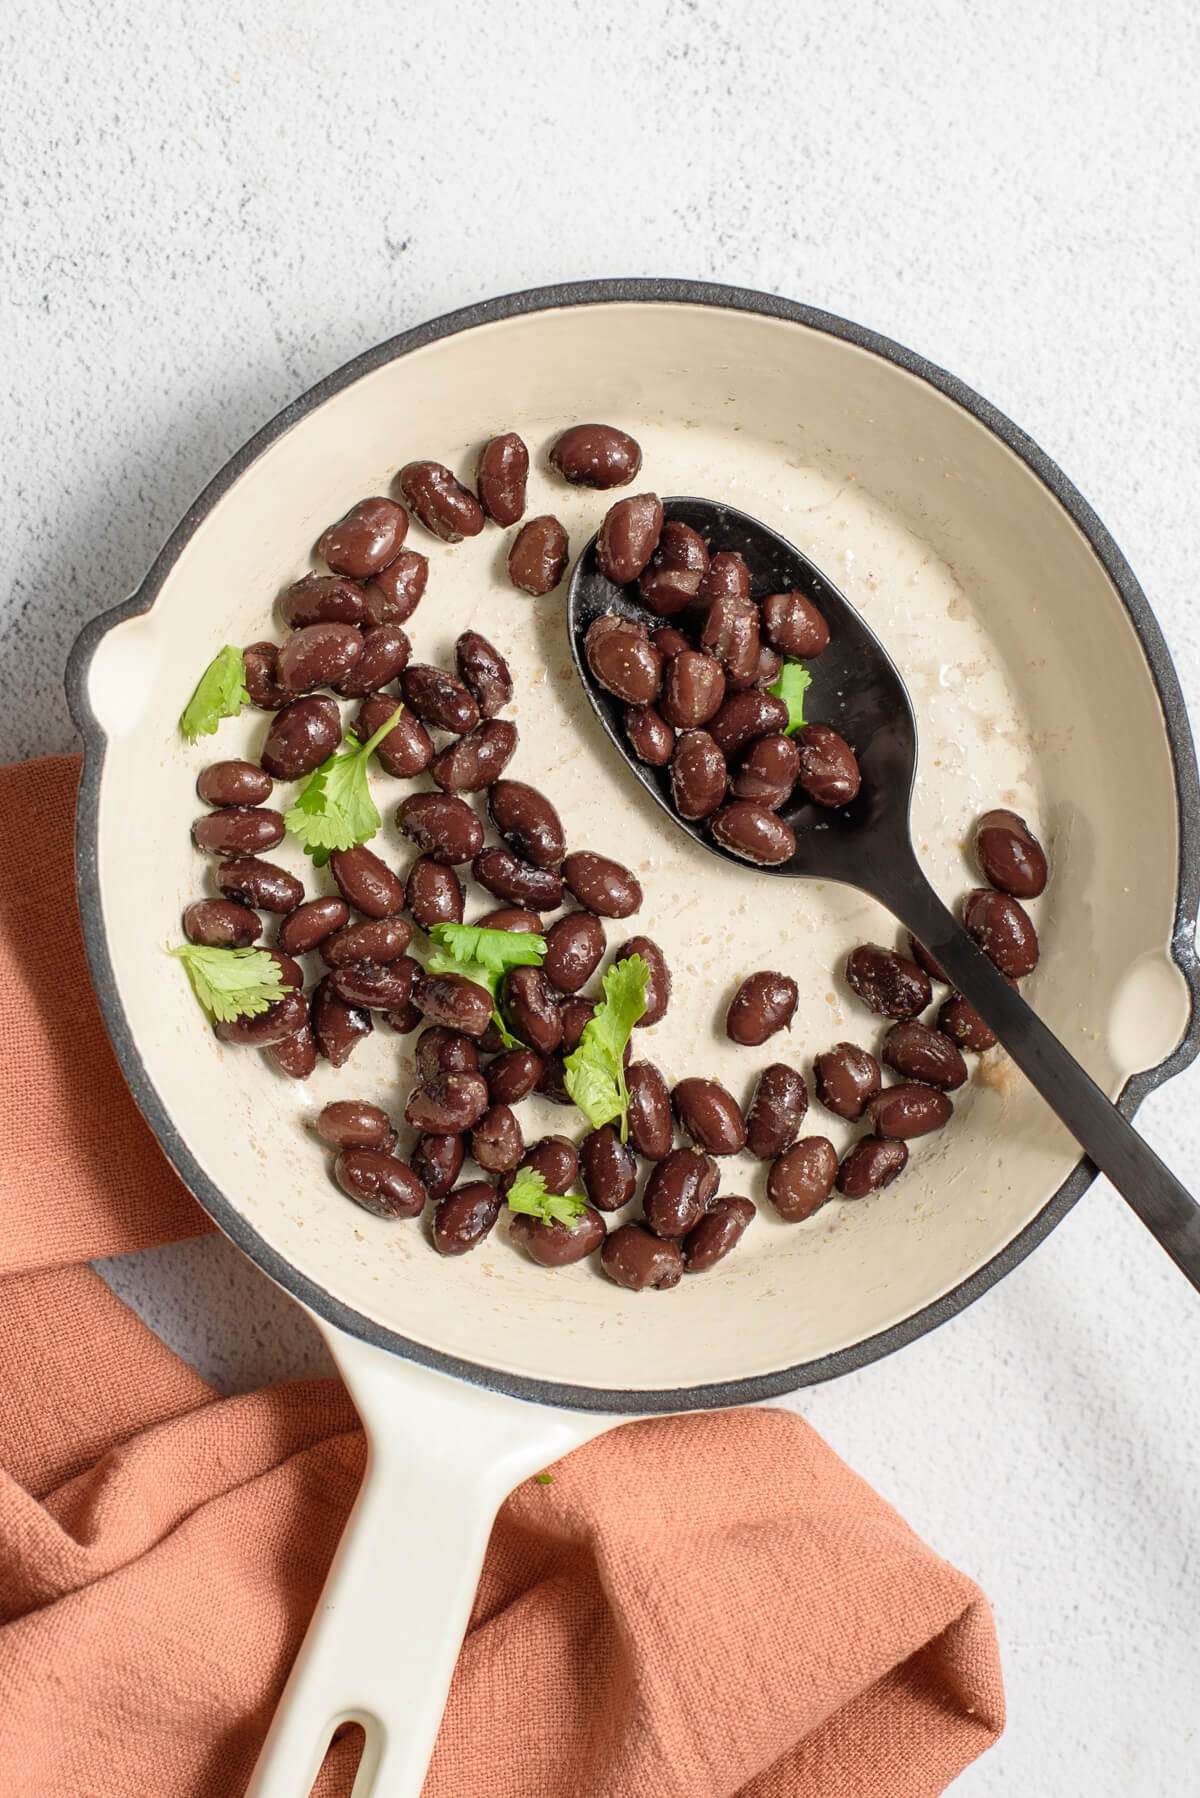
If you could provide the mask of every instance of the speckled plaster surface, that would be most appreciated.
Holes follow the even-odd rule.
[[[279,406],[358,349],[455,304],[538,282],[610,274],[686,274],[782,291],[870,324],[953,369],[1028,429],[1076,480],[1121,542],[1162,620],[1190,700],[1200,705],[1194,518],[1200,388],[1194,344],[1200,158],[1188,80],[1200,57],[1200,31],[1189,5],[973,6],[850,4],[735,9],[715,4],[347,7],[232,1],[218,9],[15,1],[0,20],[4,293],[0,369],[4,425],[0,754],[12,758],[72,746],[60,682],[65,652],[81,622],[128,592],[194,493],[243,439]],[[1200,1686],[1196,1665],[1200,1391],[1198,1302],[1111,1192],[1097,1185],[1044,1246],[979,1304],[933,1337],[795,1404],[941,1551],[977,1576],[996,1604],[1012,1712],[1004,1742],[955,1788],[974,1798],[1047,1792],[1155,1798],[1194,1790]],[[170,1342],[228,1390],[322,1366],[321,1346],[293,1306],[222,1242],[201,1242],[108,1264],[106,1274]],[[1147,1136],[1193,1184],[1200,1179],[1199,1071],[1158,1093],[1140,1115]]]

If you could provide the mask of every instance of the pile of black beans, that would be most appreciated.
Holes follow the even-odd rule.
[[[837,1191],[844,1199],[859,1199],[890,1185],[906,1169],[910,1140],[942,1129],[954,1114],[950,1095],[969,1079],[963,1051],[981,1053],[995,1045],[995,1035],[961,994],[953,991],[940,1005],[933,1024],[920,1020],[933,1001],[933,983],[947,984],[942,970],[920,943],[910,936],[908,956],[876,944],[861,944],[848,955],[844,976],[853,993],[875,1014],[892,1020],[877,1054],[859,1044],[843,1041],[814,1058],[813,1081],[817,1100],[832,1115],[871,1127],[840,1160],[827,1137],[799,1135],[810,1104],[808,1086],[800,1071],[779,1061],[761,1073],[744,1124],[732,1095],[714,1082],[684,1082],[693,1091],[690,1102],[710,1140],[738,1136],[753,1155],[771,1162],[765,1190],[782,1219],[795,1223],[809,1218]],[[1035,969],[1039,953],[1036,929],[1022,903],[1043,893],[1049,875],[1046,855],[1027,823],[1015,812],[1000,809],[987,812],[976,825],[973,850],[989,886],[972,889],[963,902],[963,925],[1000,972],[1015,983]],[[777,971],[763,970],[748,976],[735,993],[726,1017],[727,1034],[736,1043],[758,1047],[790,1023],[799,996],[794,979]],[[885,1086],[884,1067],[900,1077]]]
[[[653,630],[617,611],[594,620],[585,638],[585,659],[596,682],[624,704],[625,733],[636,756],[648,765],[668,770],[671,799],[681,818],[705,825],[721,846],[757,865],[776,865],[788,861],[797,847],[793,828],[777,814],[797,792],[822,808],[846,807],[859,793],[862,779],[854,749],[828,725],[815,721],[790,736],[788,705],[768,689],[777,682],[785,659],[808,662],[820,656],[830,641],[829,625],[813,602],[798,590],[752,597],[749,567],[737,552],[712,549],[695,529],[665,516],[657,494],[643,493],[617,501],[608,511],[597,538],[596,557],[602,572],[617,585],[633,585],[643,606],[666,622]]]
[[[944,1123],[965,1070],[960,1050],[988,1047],[987,1027],[956,993],[940,1009],[936,1031],[916,1021],[938,972],[915,944],[912,960],[869,945],[853,952],[846,973],[856,993],[895,1022],[881,1054],[903,1083],[883,1088],[878,1060],[846,1043],[816,1060],[816,1096],[840,1117],[867,1118],[874,1131],[839,1161],[825,1137],[800,1138],[809,1092],[802,1074],[782,1062],[763,1069],[746,1113],[719,1082],[689,1077],[671,1088],[652,1061],[627,1057],[629,1141],[613,1126],[526,1143],[517,1108],[533,1094],[570,1107],[562,1068],[597,1005],[587,988],[608,952],[605,922],[633,917],[644,897],[632,871],[589,848],[571,850],[552,801],[508,772],[519,742],[516,724],[500,716],[514,693],[506,658],[476,630],[458,637],[453,670],[414,661],[406,629],[427,587],[429,559],[406,543],[411,516],[443,543],[518,523],[507,557],[512,584],[533,596],[550,592],[566,570],[568,536],[553,516],[523,520],[529,454],[519,435],[507,431],[483,446],[473,492],[440,462],[410,462],[399,472],[399,499],[371,495],[327,529],[316,546],[325,566],[290,585],[278,601],[286,637],[249,644],[244,654],[250,702],[271,715],[258,759],[215,762],[199,775],[198,794],[212,809],[192,825],[195,845],[213,855],[217,894],[188,905],[183,924],[191,942],[230,947],[256,944],[268,915],[279,918],[272,954],[290,991],[264,1013],[215,1027],[225,1042],[263,1048],[281,1074],[304,1080],[320,1057],[341,1068],[380,1017],[399,1034],[420,1031],[404,1120],[413,1135],[402,1156],[393,1120],[368,1099],[333,1100],[314,1121],[340,1188],[377,1217],[415,1218],[432,1202],[432,1245],[447,1257],[475,1249],[494,1228],[517,1169],[538,1170],[549,1193],[584,1192],[587,1206],[574,1226],[513,1214],[510,1233],[535,1263],[556,1268],[595,1254],[612,1280],[632,1290],[667,1289],[727,1256],[756,1214],[750,1198],[720,1194],[720,1158],[746,1151],[769,1164],[767,1196],[784,1219],[808,1217],[836,1189],[850,1199],[890,1183],[905,1164],[908,1138]],[[587,643],[593,674],[627,701],[629,738],[644,760],[668,765],[683,815],[708,817],[726,845],[753,861],[781,860],[777,811],[797,784],[820,805],[847,804],[859,787],[854,752],[823,725],[786,738],[786,707],[767,691],[785,655],[810,660],[829,640],[823,619],[799,593],[751,601],[745,564],[664,517],[655,495],[635,495],[608,510],[597,551],[612,579],[635,581],[651,610],[694,625],[695,644],[676,623],[648,635],[602,620]],[[387,775],[421,784],[400,801],[394,821],[417,852],[403,874],[366,844],[329,857],[332,889],[310,894],[296,876],[263,856],[285,836],[274,784],[304,779],[342,743],[344,699],[358,702],[350,723],[360,743],[398,713],[376,756]],[[966,924],[1002,970],[1016,979],[1037,961],[1036,935],[1019,902],[1045,886],[1045,858],[1028,829],[1009,812],[983,819],[976,843],[991,888],[970,895]],[[466,874],[495,902],[472,923],[546,937],[545,965],[511,970],[498,1000],[520,1048],[503,1048],[489,992],[458,973],[430,974],[409,951],[417,932],[466,917]],[[568,483],[600,490],[630,483],[641,468],[640,446],[615,426],[577,424],[553,443],[549,463]],[[728,1012],[731,1039],[757,1046],[790,1022],[798,992],[790,976],[764,971],[744,981]],[[667,1014],[672,978],[659,946],[637,934],[614,949],[614,961],[637,952],[650,970],[644,1029]],[[609,1231],[605,1218],[636,1198],[640,1161],[649,1163],[640,1216]],[[481,1176],[459,1183],[468,1156]],[[305,957],[319,967],[306,992]]]

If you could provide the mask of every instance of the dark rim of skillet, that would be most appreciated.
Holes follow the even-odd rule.
[[[962,1311],[1017,1265],[1050,1233],[1091,1184],[1096,1170],[1082,1158],[1030,1223],[982,1267],[942,1296],[886,1330],[830,1355],[752,1376],[699,1386],[653,1390],[604,1388],[530,1378],[450,1355],[405,1337],[349,1307],[290,1264],[211,1181],[192,1154],[150,1078],[121,1003],[107,943],[97,869],[98,806],[106,738],[88,703],[88,669],[101,639],[117,624],[149,609],[193,533],[253,461],[303,418],[351,383],[394,359],[466,330],[538,311],[625,302],[699,305],[772,317],[843,340],[905,369],[970,413],[1029,467],[1083,533],[1126,609],[1157,688],[1173,764],[1179,826],[1178,888],[1172,953],[1190,992],[1188,1027],[1173,1052],[1157,1066],[1130,1077],[1117,1100],[1122,1113],[1132,1117],[1145,1096],[1190,1063],[1200,1047],[1195,925],[1200,889],[1200,784],[1184,699],[1166,643],[1148,601],[1117,544],[1084,497],[1034,441],[965,383],[910,350],[842,317],[774,295],[719,284],[663,279],[614,279],[539,287],[465,307],[405,332],[357,356],[283,409],[235,454],[201,493],[169,537],[135,595],[87,624],[72,649],[66,676],[67,699],[86,748],[76,820],[77,884],[86,949],[99,1004],[126,1081],[177,1173],[221,1229],[276,1282],[330,1323],[363,1340],[429,1367],[514,1398],[598,1413],[644,1414],[754,1403],[858,1369],[909,1343]]]

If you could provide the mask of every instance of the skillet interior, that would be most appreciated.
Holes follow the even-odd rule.
[[[1034,819],[1050,849],[1055,879],[1038,912],[1044,959],[1028,993],[1110,1094],[1173,1052],[1188,1030],[1191,997],[1171,954],[1180,885],[1179,797],[1153,672],[1109,574],[1072,518],[1027,464],[980,421],[915,374],[855,343],[794,320],[688,303],[632,302],[517,313],[383,361],[286,427],[169,546],[137,603],[155,602],[104,636],[77,700],[109,738],[96,797],[95,855],[83,812],[81,878],[101,996],[134,1088],[188,1181],[228,1229],[279,1278],[337,1320],[530,1395],[645,1406],[754,1396],[864,1359],[1006,1249],[1042,1212],[1077,1162],[1073,1143],[1005,1064],[984,1062],[943,1139],[918,1146],[905,1181],[868,1202],[830,1205],[805,1227],[782,1226],[766,1208],[732,1260],[665,1297],[623,1295],[589,1266],[551,1275],[527,1265],[500,1234],[462,1262],[442,1263],[412,1225],[385,1225],[352,1208],[327,1181],[322,1153],[299,1123],[329,1096],[370,1095],[400,1111],[412,1042],[381,1028],[339,1075],[323,1067],[302,1089],[277,1079],[259,1057],[216,1045],[159,945],[178,938],[178,911],[206,882],[187,835],[196,771],[215,755],[257,750],[265,721],[255,713],[188,752],[174,722],[198,671],[220,643],[270,634],[273,595],[308,565],[307,545],[355,497],[382,489],[409,456],[435,455],[468,474],[483,435],[515,427],[536,450],[529,511],[557,511],[579,545],[603,515],[604,497],[567,490],[547,473],[543,450],[562,422],[596,416],[627,426],[644,445],[642,488],[718,494],[767,520],[823,565],[874,625],[908,677],[922,735],[914,836],[933,881],[950,898],[975,880],[961,847],[973,816],[989,803],[1010,803]],[[746,1097],[756,1069],[772,1058],[799,1061],[843,1035],[870,1042],[879,1032],[831,971],[857,939],[894,940],[894,925],[871,903],[840,887],[776,882],[719,865],[672,832],[613,756],[573,680],[558,593],[535,603],[504,580],[505,536],[491,529],[473,544],[432,546],[430,589],[411,626],[418,658],[441,660],[468,623],[495,640],[513,662],[522,742],[513,772],[547,787],[577,844],[609,851],[637,868],[647,899],[635,927],[657,938],[676,972],[673,1010],[638,1046],[672,1077],[711,1072]],[[794,972],[803,995],[791,1031],[760,1052],[734,1049],[720,1030],[725,1001],[744,973],[768,965]],[[410,855],[389,820],[402,786],[379,780],[384,854],[402,866]],[[723,1189],[761,1196],[761,1169],[727,1163]],[[527,1135],[578,1124],[549,1106],[527,1118]],[[808,1127],[846,1139],[815,1107]]]

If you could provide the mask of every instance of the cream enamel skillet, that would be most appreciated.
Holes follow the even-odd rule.
[[[361,1719],[369,1736],[355,1794],[418,1794],[494,1511],[513,1483],[584,1438],[636,1414],[755,1401],[866,1363],[954,1314],[1022,1258],[1080,1196],[1092,1176],[1069,1137],[1001,1056],[983,1058],[943,1137],[918,1146],[903,1181],[867,1202],[830,1204],[805,1226],[785,1226],[763,1210],[731,1260],[665,1295],[623,1293],[588,1264],[551,1274],[525,1261],[498,1230],[478,1252],[448,1264],[433,1253],[420,1225],[373,1220],[339,1195],[305,1121],[329,1097],[371,1096],[400,1114],[414,1042],[380,1028],[339,1074],[322,1065],[303,1087],[283,1082],[260,1056],[217,1044],[161,950],[207,875],[188,838],[197,770],[217,754],[257,753],[265,720],[251,713],[189,751],[175,730],[181,703],[217,646],[271,634],[274,595],[305,568],[319,530],[362,494],[385,491],[402,461],[432,455],[466,472],[484,435],[516,428],[536,452],[528,510],[557,512],[578,548],[600,522],[604,496],[565,488],[547,472],[544,448],[563,423],[594,417],[627,427],[643,444],[645,486],[721,497],[762,519],[826,568],[903,669],[921,732],[913,835],[923,867],[947,900],[975,881],[963,848],[973,817],[998,803],[1027,815],[1049,848],[1054,877],[1035,911],[1044,954],[1027,996],[1125,1113],[1197,1052],[1193,932],[1200,878],[1200,815],[1193,750],[1175,674],[1148,605],[1118,550],[1079,494],[1027,438],[951,377],[859,327],[771,297],[687,284],[636,281],[544,290],[469,309],[393,340],[352,363],[279,416],[222,471],[175,531],[137,595],[85,630],[72,656],[68,689],[87,752],[78,823],[79,894],[95,985],[126,1078],[169,1158],[219,1225],[318,1318],[360,1407],[372,1446],[372,1468],[252,1787],[261,1798],[304,1792],[336,1720]],[[635,926],[660,942],[676,975],[672,1009],[643,1045],[670,1079],[703,1071],[745,1093],[762,1057],[728,1043],[720,1027],[729,993],[755,967],[785,967],[800,980],[800,1007],[771,1055],[800,1062],[841,1036],[870,1040],[872,1023],[832,972],[855,941],[896,937],[882,909],[843,886],[773,882],[714,860],[668,825],[608,745],[574,675],[559,592],[532,602],[504,579],[505,536],[491,528],[473,543],[430,545],[430,588],[410,627],[420,659],[444,662],[464,627],[480,628],[511,660],[521,741],[513,772],[548,790],[573,842],[613,854],[637,870],[646,898]],[[389,819],[402,784],[378,779],[385,857],[409,859]],[[761,1168],[733,1163],[722,1186],[760,1196]],[[562,1110],[530,1108],[525,1134],[564,1128]]]

